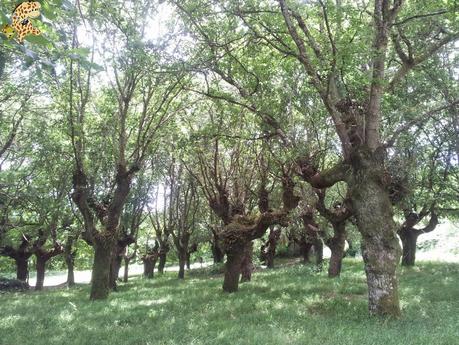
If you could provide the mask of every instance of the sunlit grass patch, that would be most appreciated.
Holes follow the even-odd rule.
[[[252,282],[241,284],[239,293],[227,294],[221,291],[222,278],[218,273],[209,278],[210,268],[194,272],[184,281],[177,280],[174,272],[148,280],[138,277],[125,284],[121,283],[117,292],[112,293],[107,301],[89,302],[89,286],[81,286],[71,289],[51,290],[42,292],[10,293],[0,296],[0,345],[32,344],[36,345],[139,344],[315,344],[320,345],[361,344],[454,345],[459,337],[457,318],[459,314],[459,266],[454,264],[420,263],[417,269],[400,269],[400,296],[404,315],[396,321],[368,317],[367,311],[365,275],[359,260],[345,260],[343,275],[338,279],[329,279],[325,270],[321,272],[300,264],[272,270],[262,270],[254,273]]]

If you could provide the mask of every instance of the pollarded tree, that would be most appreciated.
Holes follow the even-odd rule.
[[[260,255],[261,261],[265,263],[268,268],[274,268],[274,258],[276,254],[276,247],[281,235],[282,229],[281,227],[274,227],[273,225],[270,229],[267,240],[263,243],[260,249]]]
[[[342,260],[345,254],[344,249],[345,249],[346,233],[346,222],[352,215],[352,209],[349,200],[345,199],[341,202],[335,202],[331,208],[328,208],[325,203],[326,193],[325,189],[320,190],[316,189],[315,191],[318,197],[318,200],[316,204],[316,208],[323,217],[332,225],[333,231],[333,236],[324,239],[324,243],[330,248],[331,252],[328,274],[329,277],[336,277],[341,274]]]
[[[189,261],[189,256],[193,248],[194,244],[190,242],[193,233],[197,226],[197,221],[196,217],[199,211],[200,203],[196,182],[184,169],[183,164],[178,163],[170,165],[169,178],[171,179],[170,190],[171,208],[170,212],[173,219],[173,226],[170,233],[172,236],[179,260],[179,266],[178,279],[184,279],[185,266]]]
[[[278,133],[282,133],[282,128],[268,107],[259,102],[263,95],[263,87],[270,83],[259,78],[259,69],[253,66],[263,60],[263,51],[273,61],[281,61],[286,56],[303,68],[304,80],[308,83],[307,94],[297,93],[294,102],[308,106],[318,103],[302,102],[301,98],[311,98],[311,92],[322,102],[323,120],[333,129],[340,144],[341,161],[325,171],[319,171],[308,159],[299,161],[302,177],[316,188],[326,188],[344,180],[348,185],[352,205],[361,235],[369,295],[369,310],[371,314],[400,315],[396,270],[401,252],[397,237],[390,196],[391,180],[386,168],[386,150],[392,142],[384,142],[382,135],[388,136],[393,129],[386,120],[397,118],[404,122],[404,117],[411,119],[394,131],[406,131],[412,123],[428,117],[445,106],[437,107],[434,100],[426,93],[422,107],[426,112],[414,118],[411,110],[389,100],[399,92],[400,84],[407,88],[410,72],[418,72],[431,57],[458,37],[458,28],[454,20],[453,2],[447,4],[448,10],[437,12],[435,2],[416,1],[405,4],[403,0],[374,0],[372,11],[355,2],[348,1],[307,3],[279,0],[277,4],[269,1],[258,1],[245,3],[225,1],[210,5],[207,1],[174,2],[184,15],[186,24],[203,43],[209,47],[209,69],[220,75],[224,82],[236,88],[230,98],[214,93],[210,96],[217,98],[226,98],[260,115],[261,119]],[[420,22],[418,14],[424,14],[430,20]],[[458,102],[453,99],[447,107]],[[291,69],[287,62],[285,69]],[[308,158],[309,152],[302,154]],[[425,99],[434,101],[429,103]]]
[[[230,115],[225,122],[223,116],[216,118],[212,106],[209,112],[210,121],[204,124],[201,117],[200,128],[194,133],[193,138],[195,145],[193,162],[186,162],[188,171],[195,177],[203,193],[215,215],[219,217],[223,224],[222,230],[217,234],[222,248],[226,255],[225,273],[223,286],[223,290],[227,292],[234,292],[238,290],[239,280],[241,272],[245,274],[244,280],[250,280],[251,269],[252,241],[263,236],[270,226],[278,224],[287,225],[289,212],[297,206],[299,199],[295,194],[291,167],[281,166],[280,180],[282,187],[281,197],[282,205],[277,208],[272,208],[270,204],[270,195],[267,189],[267,181],[263,179],[257,179],[258,175],[262,175],[272,167],[267,164],[266,158],[260,159],[261,155],[266,153],[259,153],[264,140],[245,141],[237,137],[224,139],[226,131],[225,126],[231,126],[231,120]],[[199,143],[195,140],[201,133],[203,138]],[[258,205],[258,212],[254,211],[255,205]],[[259,162],[254,168],[254,162]]]
[[[66,112],[68,116],[70,135],[73,147],[75,163],[72,197],[82,216],[86,234],[90,239],[95,251],[90,299],[104,299],[109,295],[113,255],[120,229],[119,225],[123,209],[131,188],[131,182],[146,160],[159,144],[158,133],[179,108],[177,97],[181,89],[179,82],[182,76],[168,73],[160,67],[157,47],[145,38],[147,21],[152,10],[150,2],[139,2],[123,1],[125,7],[130,9],[127,19],[124,14],[98,7],[92,7],[89,13],[98,17],[90,17],[92,38],[104,46],[105,61],[113,61],[108,76],[113,79],[109,87],[103,87],[95,97],[92,86],[94,74],[91,64],[88,69],[78,61],[71,60],[68,65],[69,77],[65,91],[68,96]],[[77,33],[74,27],[72,49],[79,49]],[[95,113],[88,110],[92,103],[94,105]],[[100,40],[96,40],[96,32],[101,33]]]
[[[120,221],[120,231],[114,253],[114,257],[112,263],[111,288],[116,288],[116,281],[119,276],[119,270],[124,259],[124,281],[128,281],[129,262],[135,258],[137,251],[137,239],[141,226],[148,217],[147,208],[147,204],[149,201],[151,184],[147,174],[149,167],[146,167],[145,170],[140,172],[133,183],[132,190],[126,202]],[[134,244],[134,250],[129,254],[127,253],[129,245]]]

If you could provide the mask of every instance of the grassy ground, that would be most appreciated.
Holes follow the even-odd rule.
[[[450,345],[459,344],[459,264],[420,263],[415,269],[401,269],[401,301],[404,315],[398,321],[367,317],[366,286],[361,262],[345,260],[342,279],[328,280],[325,272],[317,273],[308,267],[297,265],[255,273],[252,282],[243,284],[239,292],[229,295],[221,292],[221,276],[213,275],[209,278],[210,269],[190,275],[185,281],[178,281],[172,273],[149,281],[138,278],[120,286],[119,292],[111,294],[108,301],[92,302],[88,301],[88,286],[43,292],[11,293],[0,295],[0,345],[109,344],[188,344],[292,344],[324,345],[357,344]]]

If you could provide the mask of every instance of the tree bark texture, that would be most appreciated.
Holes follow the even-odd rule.
[[[243,260],[244,244],[237,244],[226,250],[227,260],[225,266],[225,270],[223,286],[223,290],[229,293],[236,292],[238,289],[239,281],[240,277],[242,260]]]
[[[415,230],[411,229],[401,232],[400,236],[402,241],[402,266],[414,266],[415,262],[416,248],[418,235]]]
[[[110,289],[110,275],[114,243],[114,239],[108,236],[104,239],[97,238],[94,242],[94,259],[92,273],[91,283],[90,300],[96,300],[105,299],[108,297]]]
[[[398,316],[400,311],[396,270],[401,254],[400,246],[396,233],[396,227],[393,217],[392,207],[387,186],[388,182],[383,163],[383,158],[376,153],[363,150],[354,154],[352,165],[353,169],[349,183],[352,205],[357,221],[358,229],[362,236],[362,251],[367,279],[370,314]]]
[[[253,241],[249,241],[244,247],[244,249],[242,255],[243,255],[241,263],[241,282],[247,282],[251,281],[251,279],[252,273],[254,269],[253,260]]]
[[[158,273],[163,274],[165,266],[167,259],[167,253],[169,252],[170,248],[169,244],[167,242],[163,241],[160,245],[159,252],[159,258]]]
[[[178,253],[179,255],[179,267],[178,278],[180,279],[184,279],[185,273],[185,267],[187,260],[187,253],[185,248],[181,248],[183,249]]]
[[[338,223],[332,224],[334,229],[334,236],[326,242],[331,251],[330,264],[329,262],[328,276],[332,278],[340,276],[342,266],[342,262],[344,255],[345,241],[346,237],[345,226],[345,222]]]
[[[158,253],[153,253],[155,254],[151,254],[143,256],[142,260],[144,264],[144,277],[148,279],[150,279],[154,278],[154,271],[158,257]]]
[[[31,255],[26,254],[28,255],[19,255],[14,258],[16,265],[16,275],[17,279],[24,282],[28,281],[29,274],[28,265],[28,260]]]

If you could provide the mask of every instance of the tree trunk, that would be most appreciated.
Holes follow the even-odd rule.
[[[341,272],[342,265],[342,261],[344,256],[345,240],[346,236],[345,231],[345,222],[333,224],[334,232],[334,236],[329,242],[329,247],[331,251],[330,264],[329,262],[328,276],[332,278],[335,277],[339,277]]]
[[[416,232],[411,229],[405,229],[400,233],[400,237],[402,241],[402,266],[415,266],[415,260],[417,240],[418,236]]]
[[[73,237],[69,235],[65,244],[64,249],[64,258],[67,268],[67,287],[71,287],[75,285],[74,270],[74,264],[77,251],[76,250],[72,252],[73,244],[76,239]]]
[[[167,258],[167,252],[160,252],[159,258],[158,273],[163,274]]]
[[[224,258],[224,254],[219,245],[217,240],[211,243],[213,259],[214,264],[218,263],[222,263]]]
[[[224,277],[223,290],[230,293],[238,291],[238,287],[241,269],[241,265],[243,257],[244,248],[244,244],[235,243],[231,248],[226,249],[226,254],[227,258],[225,266],[225,273]]]
[[[179,251],[179,267],[178,278],[180,279],[184,279],[185,271],[185,267],[187,259],[187,256],[186,249],[183,249]]]
[[[279,239],[281,234],[281,230],[280,228],[276,229],[272,226],[269,234],[268,239],[264,247],[264,260],[267,266],[267,268],[274,268],[274,259],[276,252],[277,243]]]
[[[251,281],[251,276],[254,268],[253,263],[253,241],[250,241],[245,245],[244,250],[242,254],[241,269],[241,282],[247,282]]]
[[[40,255],[36,255],[36,280],[35,291],[39,291],[43,289],[45,274],[45,270],[46,262],[49,260],[44,256]]]
[[[71,252],[65,254],[65,260],[67,267],[67,286],[69,286],[70,287],[75,285],[74,270],[74,264],[75,256],[75,252],[71,253]]]
[[[300,244],[300,247],[301,253],[303,257],[303,262],[304,264],[308,264],[310,261],[309,256],[310,258],[310,252],[312,247],[312,243],[310,243],[304,242]]]
[[[129,257],[124,257],[124,269],[123,282],[128,282],[129,274],[129,266],[131,258]]]
[[[119,272],[121,267],[122,261],[122,256],[115,252],[112,257],[111,269],[110,274],[110,287],[111,289],[116,291],[117,287],[117,281],[119,276]]]
[[[94,259],[92,272],[90,298],[92,300],[100,300],[108,298],[110,287],[110,275],[114,242],[114,241],[107,238],[103,238],[94,240]]]
[[[191,253],[188,252],[186,255],[186,267],[189,271],[191,268]]]
[[[28,256],[23,256],[21,255],[16,258],[15,257],[16,267],[17,279],[21,281],[27,282],[28,280],[29,273],[28,268]]]
[[[269,249],[271,249],[269,246],[268,249],[266,253],[266,262],[267,268],[274,268],[274,260],[275,252],[275,248],[274,246],[274,251]]]
[[[67,286],[70,287],[74,286],[75,284],[74,265],[74,259],[67,261]]]
[[[148,278],[146,279],[150,279],[154,278],[154,271],[157,260],[157,259],[156,255],[147,255],[142,259],[144,264],[144,277]]]
[[[314,242],[313,247],[314,245],[315,262],[318,268],[321,269],[323,264],[323,243],[321,239],[319,238],[315,239]]]
[[[363,152],[353,157],[353,175],[348,183],[352,199],[353,208],[357,221],[358,229],[362,236],[362,251],[367,279],[370,314],[400,316],[400,310],[396,269],[400,258],[401,252],[398,239],[396,235],[396,225],[393,219],[392,207],[384,174],[384,167],[380,159],[375,154]]]

